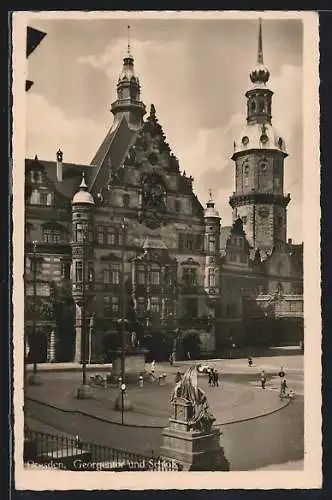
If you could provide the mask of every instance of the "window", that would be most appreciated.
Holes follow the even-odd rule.
[[[75,241],[78,242],[82,242],[83,240],[83,224],[81,223],[77,223],[76,226],[76,237]]]
[[[139,285],[144,285],[146,283],[146,279],[145,270],[144,266],[140,267],[139,267],[137,271],[137,281]]]
[[[256,105],[255,101],[252,101],[250,106],[251,110],[251,112],[255,112],[256,110]]]
[[[242,216],[242,223],[245,224],[247,223],[247,216]]]
[[[111,264],[103,270],[103,280],[104,284],[109,284],[116,285],[120,283],[120,268],[119,264]]]
[[[150,274],[150,284],[153,285],[160,285],[160,270],[158,269],[153,269],[152,267]]]
[[[104,242],[104,228],[99,226],[97,229],[97,240],[98,244],[103,244]]]
[[[259,112],[265,112],[265,101],[263,100],[259,100]]]
[[[172,268],[166,267],[165,269],[165,273],[164,277],[165,281],[165,285],[171,285],[174,283],[175,279],[175,274]]]
[[[43,228],[43,242],[46,243],[56,244],[60,242],[61,237],[61,233],[59,229],[57,229]]]
[[[89,283],[93,282],[94,278],[94,271],[93,264],[92,262],[88,262],[87,267],[88,274],[87,279]]]
[[[111,299],[111,309],[113,314],[115,314],[119,313],[120,307],[120,302],[119,297],[114,297],[114,295]]]
[[[215,270],[213,268],[209,268],[208,271],[208,286],[211,287],[211,288],[216,286],[215,279]]]
[[[62,261],[61,264],[61,274],[64,279],[70,279],[70,273],[71,263],[68,261]]]
[[[30,273],[32,270],[32,263],[30,258],[28,257],[26,257],[25,262],[25,271],[26,273]]]
[[[75,273],[76,277],[76,281],[78,282],[82,282],[83,280],[83,270],[82,263],[81,261],[77,261],[76,264]]]
[[[276,188],[280,188],[280,179],[281,178],[277,177],[275,179],[275,186]]]
[[[113,228],[109,228],[107,232],[107,244],[111,245],[115,245],[116,243],[116,237],[115,232]]]
[[[35,182],[35,171],[31,170],[30,173],[30,182],[33,183]]]
[[[192,268],[186,267],[183,270],[183,280],[185,284],[191,286],[195,286],[197,283],[197,272],[196,268]]]
[[[44,192],[41,192],[40,195],[40,204],[44,206],[48,205],[47,204],[48,198],[47,199],[48,194]]]
[[[33,189],[30,198],[30,204],[34,205],[36,204],[40,204],[40,194],[38,190],[37,189]]]
[[[187,235],[186,240],[186,249],[190,251],[190,252],[194,250],[194,237],[191,235]]]
[[[267,163],[266,162],[262,162],[260,165],[261,172],[262,171],[266,171],[267,167]],[[262,142],[264,142],[263,140]]]
[[[208,252],[210,253],[214,253],[215,249],[216,240],[214,235],[210,235],[208,241]]]
[[[160,313],[160,301],[159,297],[151,297],[151,312],[156,313]]]
[[[181,201],[179,200],[175,200],[175,210],[176,212],[180,212],[181,210]]]
[[[123,195],[123,204],[124,208],[129,208],[130,202],[130,196],[128,194],[124,194],[126,195]]]
[[[120,265],[118,264],[111,264],[111,284],[119,284],[120,282]]]
[[[42,171],[37,171],[36,173],[36,177],[37,183],[41,184],[43,181],[43,176]]]

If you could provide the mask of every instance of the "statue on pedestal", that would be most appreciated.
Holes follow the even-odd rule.
[[[185,373],[182,379],[178,381],[174,388],[171,398],[172,403],[178,399],[184,400],[192,405],[192,414],[187,423],[189,428],[193,430],[198,430],[206,432],[210,431],[215,418],[210,411],[206,396],[203,390],[198,387],[197,374],[197,366],[191,366]]]

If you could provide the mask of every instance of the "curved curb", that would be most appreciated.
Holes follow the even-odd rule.
[[[26,396],[26,399],[43,406],[51,408],[65,413],[76,414],[91,418],[95,420],[114,425],[118,425],[122,427],[128,427],[146,429],[164,429],[166,426],[154,425],[149,425],[131,424],[118,422],[101,417],[81,410],[73,409],[69,409],[61,408],[50,403],[42,402],[34,398]],[[280,407],[270,411],[249,417],[247,417],[224,423],[214,423],[215,427],[225,426],[248,421],[264,417],[278,412],[285,408],[290,404],[291,400],[287,400],[284,405]]]

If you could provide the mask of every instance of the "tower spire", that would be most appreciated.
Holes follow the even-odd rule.
[[[262,21],[260,17],[259,19],[259,26],[258,45],[258,55],[257,62],[260,64],[264,64],[263,58],[263,54],[262,35]]]
[[[128,54],[132,53],[131,52],[130,36],[130,31],[131,27],[129,24],[127,27],[127,34],[128,38],[127,49]]]

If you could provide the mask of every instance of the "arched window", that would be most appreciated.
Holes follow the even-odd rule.
[[[208,286],[212,288],[216,286],[216,279],[215,272],[214,268],[209,268],[208,271]]]
[[[251,112],[255,112],[256,110],[256,102],[253,100],[251,103],[250,108]]]
[[[150,272],[150,284],[152,285],[159,286],[160,284],[160,266],[156,265],[153,265]]]

